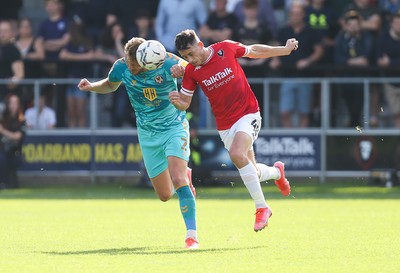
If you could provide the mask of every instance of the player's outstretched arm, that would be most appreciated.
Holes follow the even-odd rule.
[[[81,91],[90,91],[98,93],[103,94],[109,93],[114,91],[117,90],[121,82],[111,82],[106,78],[99,81],[93,82],[91,82],[85,78],[79,82],[78,87]]]
[[[173,91],[169,93],[169,99],[170,101],[178,110],[185,111],[190,105],[192,98],[191,96],[187,96],[177,91]]]
[[[299,42],[294,38],[290,38],[292,39],[288,39],[285,46],[272,46],[260,44],[256,44],[249,46],[249,53],[244,57],[255,58],[268,58],[282,56],[291,55],[292,51],[297,50]]]

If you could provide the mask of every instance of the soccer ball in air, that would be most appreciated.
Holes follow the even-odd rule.
[[[158,68],[161,67],[165,60],[166,55],[166,51],[163,45],[159,42],[155,40],[148,40],[139,45],[136,54],[136,58],[140,66],[148,70],[153,70]]]

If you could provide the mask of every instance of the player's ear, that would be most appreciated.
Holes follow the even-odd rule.
[[[198,45],[202,50],[204,47],[204,43],[201,41],[200,42],[199,40]]]

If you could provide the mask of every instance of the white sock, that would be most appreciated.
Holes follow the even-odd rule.
[[[186,236],[186,240],[188,238],[195,238],[193,239],[197,240],[197,231],[195,230],[187,230]]]
[[[256,208],[260,208],[267,207],[260,183],[259,177],[258,176],[256,167],[250,162],[249,164],[242,168],[238,169],[241,177],[253,200],[254,200]]]
[[[270,167],[264,164],[258,163],[256,163],[256,164],[260,171],[260,182],[261,182],[273,179],[274,180],[278,180],[280,177],[280,171],[275,167]]]

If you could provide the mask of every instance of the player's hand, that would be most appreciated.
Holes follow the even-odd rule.
[[[177,106],[178,102],[179,104],[180,99],[180,95],[178,91],[173,91],[169,93],[169,99],[172,104],[176,106]]]
[[[290,38],[292,39],[288,39],[285,46],[288,50],[289,48],[289,52],[291,52],[298,49],[298,46],[299,42],[294,38]]]
[[[90,81],[88,81],[85,77],[83,80],[82,78],[78,85],[78,88],[82,91],[90,91],[90,90],[92,87],[92,85]]]
[[[178,64],[176,64],[172,66],[170,70],[171,72],[172,77],[176,78],[180,78],[183,77],[185,71],[185,67],[182,66]]]

